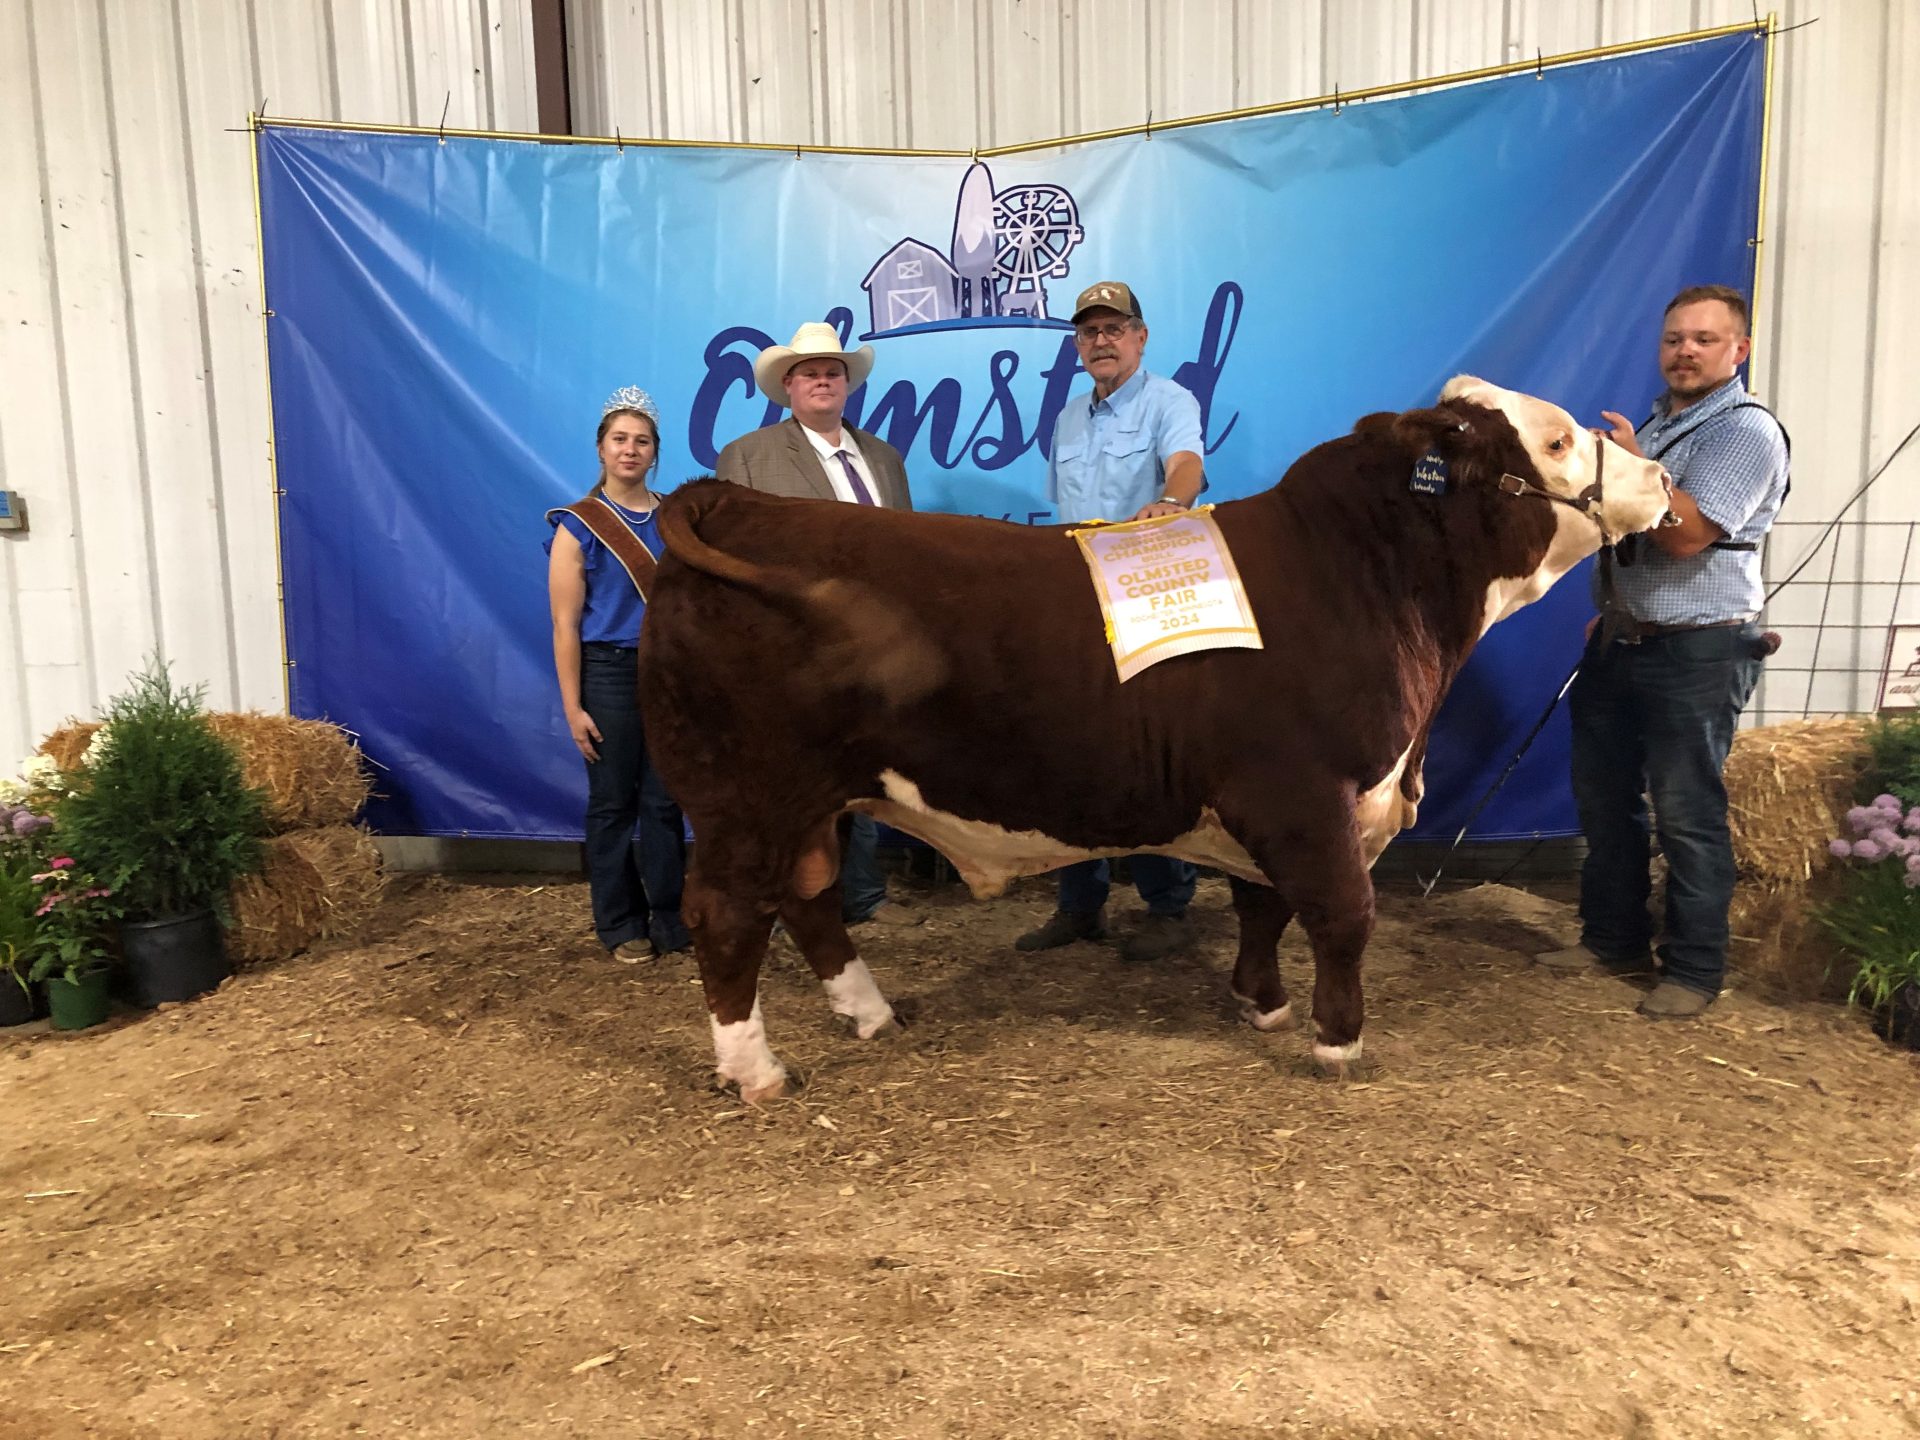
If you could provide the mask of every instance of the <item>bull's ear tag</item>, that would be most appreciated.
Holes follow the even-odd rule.
[[[1409,485],[1411,492],[1430,495],[1443,495],[1447,492],[1449,468],[1445,459],[1436,451],[1429,451],[1415,462]]]

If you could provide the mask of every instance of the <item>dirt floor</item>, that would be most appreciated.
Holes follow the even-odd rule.
[[[916,1021],[903,1038],[865,1044],[843,1037],[797,956],[778,951],[762,994],[774,1046],[809,1077],[803,1095],[756,1112],[709,1088],[709,1033],[688,957],[626,966],[592,944],[583,885],[404,880],[359,939],[240,977],[204,1000],[76,1036],[0,1031],[0,1083],[9,1121],[0,1159],[0,1433],[9,1436],[857,1436],[1890,1435],[1920,1432],[1920,1066],[1834,1005],[1778,1008],[1736,991],[1693,1026],[1645,1022],[1622,981],[1548,978],[1523,958],[1565,937],[1566,905],[1502,886],[1386,898],[1369,963],[1369,1067],[1343,1082],[1313,1074],[1303,1032],[1263,1037],[1238,1021],[1226,989],[1234,925],[1224,883],[1202,884],[1197,953],[1155,968],[1125,966],[1104,946],[1019,957],[1009,941],[1050,907],[1043,882],[979,905],[956,887],[919,887],[927,926],[861,937],[871,968]],[[1283,962],[1297,997],[1311,988],[1300,940],[1290,935]]]

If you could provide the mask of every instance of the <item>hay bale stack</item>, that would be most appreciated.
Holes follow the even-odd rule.
[[[255,712],[214,712],[207,716],[208,726],[237,754],[246,783],[261,791],[271,836],[265,841],[263,869],[237,882],[228,896],[233,918],[227,937],[229,954],[240,964],[289,958],[318,940],[343,936],[363,921],[378,904],[384,884],[379,855],[370,834],[348,823],[368,799],[370,782],[347,732],[328,722]],[[39,749],[67,771],[78,768],[99,723],[71,721],[45,738]]]
[[[237,964],[250,964],[289,958],[319,940],[344,936],[359,926],[378,906],[384,887],[380,855],[369,832],[345,824],[296,830],[266,839],[262,869],[236,883],[230,895],[232,922],[227,933],[228,953]]]
[[[208,725],[239,757],[245,782],[263,792],[268,820],[273,833],[345,824],[361,809],[371,788],[358,751],[345,730],[328,722],[255,712],[213,712],[207,716]],[[100,724],[71,721],[44,739],[39,748],[64,770],[76,769]]]
[[[1844,818],[1867,757],[1865,717],[1838,717],[1785,723],[1738,732],[1725,771],[1738,880],[1731,913],[1732,931],[1738,942],[1733,957],[1743,970],[1794,999],[1846,991],[1840,955],[1809,917],[1809,907],[1831,897],[1839,875],[1826,848],[1830,839],[1845,832]]]

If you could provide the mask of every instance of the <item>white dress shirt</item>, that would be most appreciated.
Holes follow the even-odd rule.
[[[839,445],[835,446],[802,422],[800,428],[815,450],[836,499],[849,503],[860,503],[847,479],[843,466],[834,456],[839,449],[847,452],[855,469],[868,487],[877,505],[882,503],[880,488],[870,467],[855,441],[850,428],[842,425]]]

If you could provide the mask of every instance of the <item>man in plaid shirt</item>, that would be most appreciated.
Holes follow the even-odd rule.
[[[1598,616],[1571,696],[1573,788],[1588,849],[1581,879],[1582,944],[1537,957],[1542,966],[1564,972],[1594,968],[1625,976],[1653,969],[1648,794],[1668,869],[1660,980],[1638,1009],[1651,1018],[1688,1019],[1703,1013],[1722,989],[1735,873],[1722,771],[1741,711],[1757,683],[1765,648],[1755,621],[1764,599],[1759,548],[1789,489],[1789,448],[1784,429],[1764,407],[1749,398],[1737,372],[1751,351],[1748,305],[1740,292],[1721,285],[1684,289],[1666,308],[1658,359],[1667,388],[1637,432],[1624,415],[1602,411],[1617,444],[1663,463],[1674,482],[1674,524],[1624,541],[1594,570]]]

